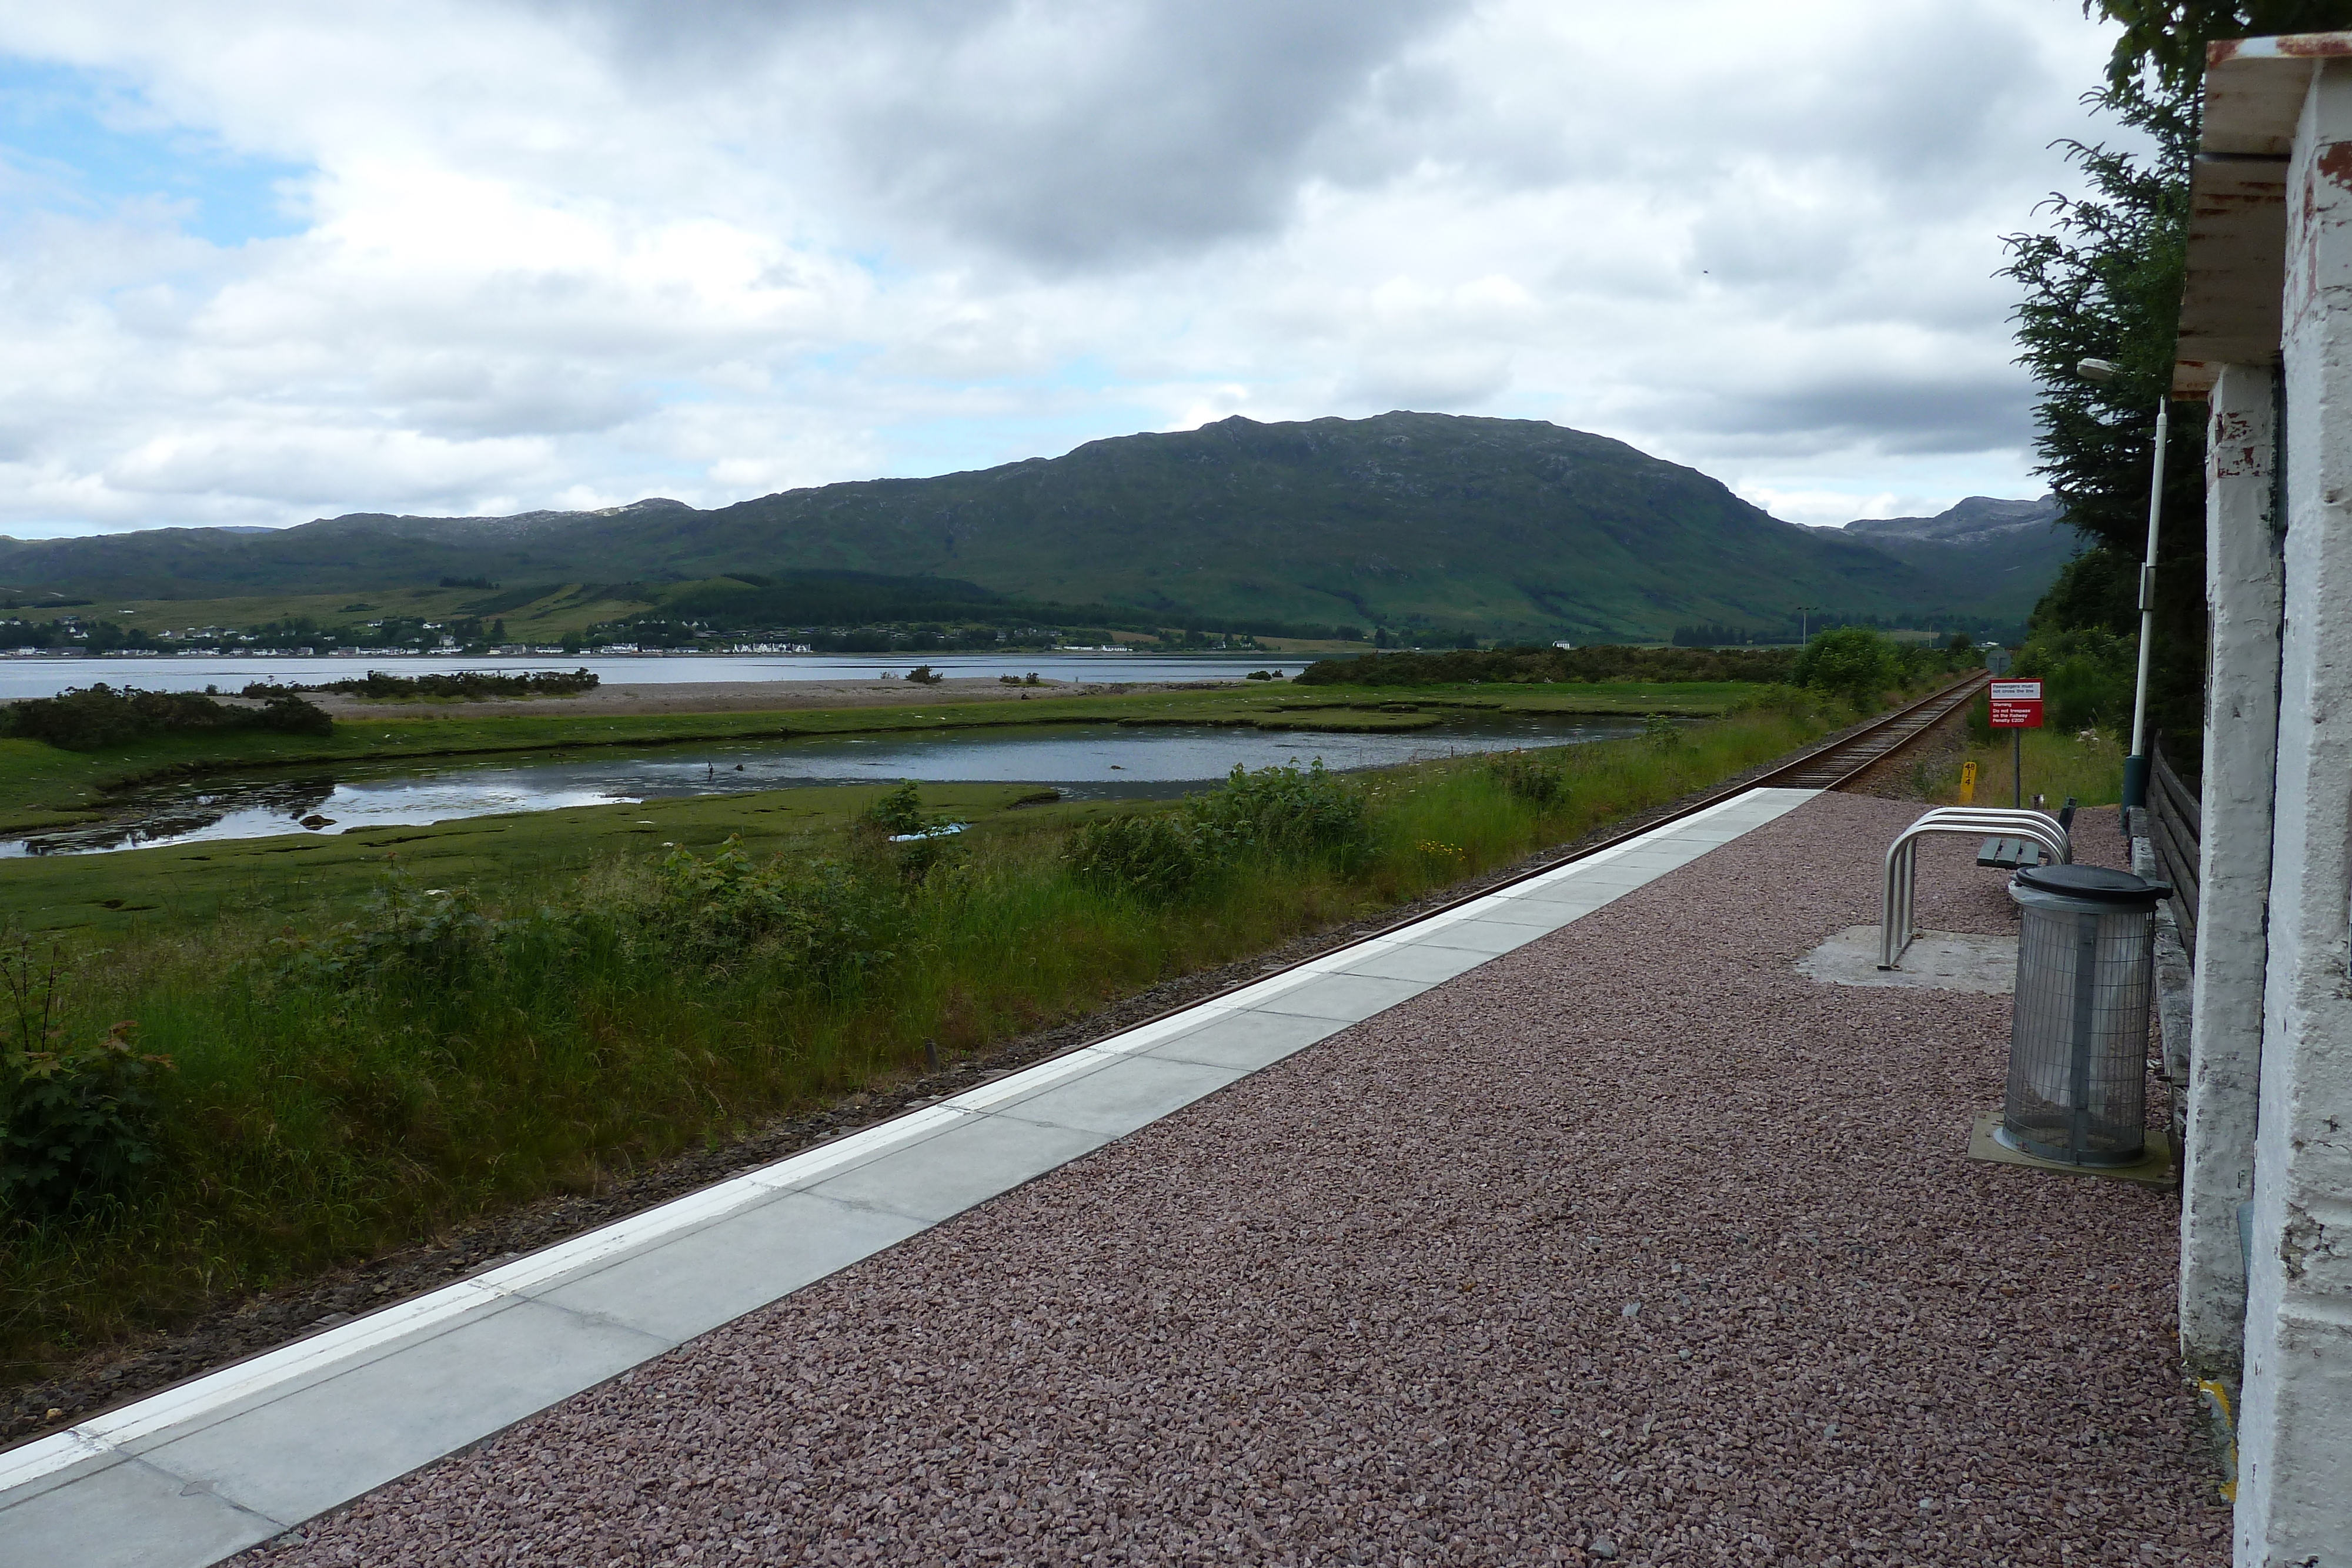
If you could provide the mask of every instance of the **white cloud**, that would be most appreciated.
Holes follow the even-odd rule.
[[[2046,143],[2091,129],[2074,100],[2105,54],[2100,32],[2046,0],[1829,0],[1771,9],[1706,0],[1647,11],[1540,0],[878,0],[867,5],[421,0],[399,6],[0,0],[0,51],[105,83],[113,133],[273,161],[269,199],[298,232],[209,244],[173,191],[99,193],[73,138],[26,133],[0,165],[0,528],[22,534],[184,522],[288,522],[344,509],[480,511],[667,494],[704,505],[796,484],[982,465],[1138,428],[1420,408],[1551,418],[1696,465],[1795,517],[1906,496],[1929,510],[1969,490],[2031,495],[2027,383],[2011,362],[1999,241],[2065,172]]]

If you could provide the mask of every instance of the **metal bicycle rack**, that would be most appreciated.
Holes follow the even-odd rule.
[[[1899,969],[1901,956],[1919,934],[1915,924],[1917,841],[1930,834],[1994,834],[2032,840],[2050,852],[2056,863],[2071,863],[2071,843],[2067,831],[2053,817],[2033,810],[1948,806],[1928,810],[1899,835],[1886,852],[1882,906],[1882,942],[1879,969]]]

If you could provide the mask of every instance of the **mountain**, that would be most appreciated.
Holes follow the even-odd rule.
[[[180,528],[54,541],[0,540],[0,591],[163,600],[294,592],[352,593],[477,579],[508,586],[627,583],[648,602],[712,592],[713,579],[737,577],[730,593],[786,573],[803,590],[824,573],[927,580],[939,597],[1110,606],[1146,619],[1475,628],[1490,635],[1653,639],[1692,622],[1779,627],[1800,603],[1889,619],[1978,612],[2011,596],[1950,571],[1951,552],[1979,546],[1873,526],[1810,530],[1775,519],[1706,476],[1606,438],[1537,422],[1393,412],[1372,419],[1265,423],[1233,417],[1193,431],[1101,439],[1062,456],[923,479],[871,480],[784,492],[706,511],[660,498],[596,512],[534,512],[498,519],[346,515],[264,535]]]
[[[1971,496],[1936,516],[1854,520],[1843,526],[1843,534],[1924,571],[1968,586],[1968,591],[2006,618],[2021,619],[2082,545],[2053,495],[2032,500],[2010,500]]]

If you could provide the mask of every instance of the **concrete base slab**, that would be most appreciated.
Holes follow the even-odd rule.
[[[1970,1160],[2020,1166],[2058,1174],[2122,1182],[2168,1189],[2176,1184],[2176,1173],[2171,1140],[2162,1130],[2148,1131],[2147,1156],[2137,1164],[2122,1166],[2086,1166],[2046,1160],[2008,1147],[1993,1135],[2003,1121],[2000,1112],[1991,1112],[1979,1117],[1973,1124],[1968,1154]]]
[[[1929,931],[1918,936],[1906,951],[1896,970],[1882,970],[1877,967],[1882,946],[1882,926],[1874,925],[1845,928],[1833,935],[1796,964],[1798,973],[1824,983],[1861,987],[1934,988],[2006,996],[2013,992],[2018,950],[2017,937]]]

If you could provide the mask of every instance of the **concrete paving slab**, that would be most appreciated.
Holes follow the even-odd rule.
[[[1529,900],[1496,896],[1472,906],[1470,918],[1489,923],[1524,925],[1537,935],[1555,929],[1575,917],[1571,905],[1565,907],[1552,901]]]
[[[213,1563],[282,1532],[286,1525],[233,1503],[183,1478],[132,1458],[118,1461],[68,1486],[52,1488],[0,1509],[0,1563],[15,1568],[154,1568],[158,1565]]]
[[[1213,1066],[1146,1055],[1120,1057],[1102,1070],[1051,1087],[1005,1105],[998,1114],[1116,1137],[1135,1131],[1246,1075],[1246,1069]]]
[[[851,1206],[805,1192],[788,1192],[536,1294],[536,1300],[593,1320],[610,1322],[674,1343],[699,1334],[788,1294],[925,1228],[927,1222],[881,1209]]]
[[[1420,994],[1429,987],[1419,983],[1349,974],[1328,975],[1262,1003],[1256,1010],[1328,1018],[1350,1022],[1362,1020]]]
[[[1460,922],[1430,933],[1421,945],[1465,950],[1494,956],[1525,946],[1564,922],[1542,928],[1481,919]]]
[[[202,1483],[230,1502],[277,1519],[294,1522],[329,1509],[668,1349],[668,1342],[614,1323],[598,1322],[543,1303],[517,1299],[502,1312],[468,1321],[463,1333],[442,1333],[163,1444],[145,1456],[154,1466]]]
[[[1818,981],[1854,987],[1933,988],[2005,996],[2013,992],[2018,950],[2018,937],[1931,931],[1920,934],[1906,951],[1896,970],[1882,970],[1877,967],[1882,949],[1882,926],[1874,925],[1846,928],[1835,933],[1797,963],[1797,972]]]
[[[1204,1021],[1201,1026],[1150,1048],[1145,1054],[1217,1066],[1254,1069],[1272,1064],[1349,1026],[1345,1020],[1253,1009],[1230,1011]]]
[[[1446,948],[1417,943],[1377,950],[1347,965],[1339,973],[1408,981],[1424,985],[1442,983],[1486,961],[1489,956],[1461,948]]]
[[[1109,1135],[991,1114],[971,1117],[918,1145],[881,1156],[812,1188],[817,1195],[847,1204],[872,1207],[929,1222],[942,1220],[1111,1141]]]
[[[1643,885],[1674,868],[1654,868],[1639,865],[1622,865],[1612,862],[1582,871],[1564,883],[1552,885],[1570,885],[1622,892]],[[1538,890],[1530,890],[1520,896],[1538,896]]]
[[[2078,1166],[2043,1159],[2007,1146],[1996,1135],[2005,1118],[1997,1111],[1979,1115],[1972,1124],[1968,1156],[1972,1161],[2007,1165],[2050,1174],[2117,1182],[2167,1190],[2176,1184],[2175,1162],[2168,1130],[2150,1127],[2144,1158],[2132,1165],[2117,1166]]]

